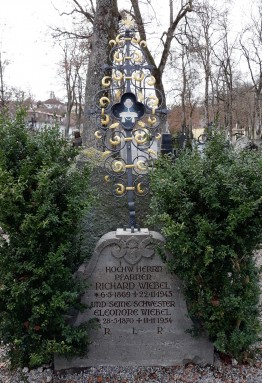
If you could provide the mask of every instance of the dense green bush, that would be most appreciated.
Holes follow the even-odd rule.
[[[82,261],[81,248],[81,233],[78,225],[89,208],[91,201],[89,182],[89,170],[87,166],[78,171],[74,161],[78,151],[70,146],[60,135],[58,129],[50,128],[34,134],[29,134],[24,123],[24,111],[19,111],[13,120],[4,112],[0,116],[0,226],[8,236],[8,241],[0,236],[0,339],[10,347],[10,356],[13,367],[27,365],[31,367],[50,362],[53,353],[68,355],[84,352],[88,341],[88,324],[77,328],[70,326],[66,321],[68,310],[75,308],[81,309],[79,297],[85,287],[72,276]]]
[[[239,359],[243,358],[258,339],[260,329],[259,320],[259,288],[258,283],[259,271],[255,263],[253,252],[260,248],[262,236],[262,151],[249,151],[235,152],[220,134],[216,134],[207,146],[202,156],[196,151],[186,151],[175,162],[167,158],[160,159],[152,176],[152,189],[153,193],[151,222],[161,222],[162,232],[166,238],[166,248],[173,254],[169,265],[171,270],[181,277],[185,287],[185,294],[190,314],[198,330],[203,330],[208,333],[216,348],[221,352]]]

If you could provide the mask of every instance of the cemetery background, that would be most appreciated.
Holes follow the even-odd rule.
[[[252,122],[251,114],[252,114],[251,110],[254,106],[253,101],[254,97],[254,87],[250,84],[250,80],[246,81],[250,75],[247,71],[241,74],[243,77],[243,83],[245,83],[245,87],[239,87],[237,82],[238,80],[238,72],[237,74],[238,64],[240,59],[233,54],[239,51],[235,49],[235,40],[233,45],[231,45],[232,49],[232,54],[229,58],[232,71],[232,76],[234,89],[229,90],[228,96],[229,95],[233,96],[233,105],[231,105],[233,109],[234,115],[234,124],[233,128],[237,128],[240,132],[247,128]],[[190,105],[190,98],[193,102],[191,105],[192,107],[197,106],[194,110],[195,114],[193,117],[193,127],[194,129],[196,124],[199,125],[204,126],[203,116],[204,114],[202,106],[199,108],[200,104],[202,105],[203,85],[199,87],[195,87],[196,92],[191,99],[192,94],[190,85],[184,99],[186,108],[183,112],[184,117],[186,120],[185,130],[190,122],[190,109],[192,112]],[[245,1],[245,8],[237,2],[234,8],[238,10],[238,14],[232,13],[231,5],[229,8],[228,19],[227,18],[228,24],[227,23],[228,28],[227,33],[224,37],[228,36],[230,44],[232,43],[233,34],[241,28],[248,21],[247,17],[243,17],[244,12],[246,16],[250,13],[251,9],[250,4]],[[8,52],[5,52],[9,44],[4,40],[8,37],[10,30],[7,26],[7,31],[4,27],[2,38],[3,48],[2,56],[2,61],[4,72],[3,80],[4,82],[4,86],[8,87],[10,78],[9,69],[16,63],[5,63],[9,61]],[[181,129],[181,125],[185,125],[181,119],[181,105],[183,98],[179,96],[181,88],[176,84],[177,91],[172,90],[171,103],[172,104],[174,99],[175,104],[174,106],[176,110],[174,114],[173,122],[174,120],[176,122],[172,129]],[[167,81],[170,85],[174,82],[174,77],[178,79],[182,79],[182,71],[181,62],[183,55],[181,50],[178,46],[179,55],[174,57],[172,50],[171,53],[170,58],[173,57],[179,65],[178,71],[179,71],[177,75],[173,76],[175,69],[173,66],[169,66],[167,72],[166,70],[165,76],[168,76]],[[215,67],[221,67],[220,77],[218,77],[219,85],[223,81],[223,77],[224,77],[221,65],[223,65],[222,61],[217,62],[215,57],[212,57],[211,77],[215,79],[216,73]],[[212,14],[213,10],[217,16],[217,11],[212,2],[208,2],[206,8],[203,12],[207,13],[207,18],[211,17],[214,22],[214,14]],[[28,7],[33,14],[30,18],[30,22],[26,23],[27,24],[25,29],[30,29],[30,25],[33,24],[36,18],[39,19],[38,11],[32,7]],[[153,10],[143,9],[143,17],[151,16],[151,21],[149,24],[147,19],[147,28],[153,23],[157,24],[158,22],[157,18],[153,18],[152,11]],[[16,7],[14,13],[10,11],[10,16],[14,24],[19,24],[15,22],[16,18],[21,19],[16,15],[23,12],[20,8]],[[190,72],[188,66],[191,62],[187,62],[185,68],[188,75],[187,81],[190,83],[196,78],[192,75],[196,72]],[[209,107],[210,105],[212,112],[210,117],[210,121],[214,121],[214,106],[211,102],[211,100],[215,95],[212,88],[211,90]],[[62,29],[63,20],[66,20],[66,25],[71,24],[72,19],[70,16],[66,17],[65,16],[61,18],[61,26],[59,20],[57,23]],[[224,116],[223,106],[225,99],[225,97],[223,102],[221,99],[220,105],[215,105],[219,110],[220,116],[223,121]],[[219,59],[220,55],[220,52],[222,52],[222,39],[221,41],[221,45],[215,45],[218,50],[214,52]],[[196,52],[191,52],[198,63],[199,69],[202,68],[202,64],[199,64],[199,58]],[[60,45],[59,41],[58,44],[55,48],[49,51],[58,52],[60,49]],[[81,23],[81,25],[88,25],[88,20],[84,18]],[[236,115],[242,122],[237,122],[238,126],[235,126],[235,119]],[[169,5],[167,0],[165,9],[167,15],[169,11],[168,6]],[[216,38],[215,34],[210,40],[210,49],[214,41],[213,37]],[[57,95],[56,90],[49,86],[48,89],[48,95],[53,89]],[[38,71],[38,81],[34,81],[34,83],[39,83],[42,76],[40,76]],[[196,123],[195,116],[196,114],[200,114],[200,118]],[[59,7],[60,1],[57,1],[57,5],[61,12],[65,9]],[[168,28],[168,17],[165,17],[166,28]],[[73,61],[73,56],[70,56],[68,63],[68,65],[72,63],[71,58]],[[68,3],[68,11],[71,11],[72,4]],[[15,25],[14,25],[10,34],[14,35],[13,34],[15,30]],[[32,47],[27,47],[28,51],[24,51],[23,54],[24,54],[30,50],[32,51]],[[30,33],[32,36],[37,35],[35,31]],[[162,36],[162,27],[161,30],[158,34],[158,36]],[[220,96],[226,96],[226,93],[223,91]],[[198,98],[199,94],[198,89],[200,90],[201,99]],[[43,24],[43,17],[45,16],[41,15],[41,20]],[[56,41],[60,40],[59,37],[55,37]],[[151,49],[153,49],[154,44],[150,45]],[[33,61],[29,63],[31,68],[33,62]],[[215,19],[215,22],[219,21],[220,23],[221,20]],[[38,62],[39,60],[39,54],[37,53]],[[33,67],[31,72],[36,71]],[[53,77],[55,70],[54,68],[52,75]],[[255,78],[257,77],[255,73],[255,67],[254,70]],[[23,23],[23,20],[19,20],[19,22]],[[68,55],[70,50],[68,45]],[[195,65],[192,69],[196,70]],[[174,8],[175,13],[176,12],[177,8]],[[152,35],[150,35],[150,40],[152,39]],[[5,96],[8,97],[8,91]],[[250,120],[246,119],[247,115]],[[223,2],[223,6],[227,4]],[[35,48],[34,50],[34,54],[36,54]],[[213,59],[215,64],[213,67]],[[241,71],[243,67],[241,63]],[[122,2],[119,5],[121,8]],[[193,14],[191,12],[190,18]],[[7,21],[4,19],[3,23]],[[12,60],[12,55],[10,56],[11,60]],[[45,61],[45,68],[47,65]],[[253,12],[256,13],[258,16],[258,12]],[[25,19],[26,15],[22,18]],[[153,7],[154,5],[153,1],[152,3]],[[163,21],[161,18],[161,24]],[[189,22],[192,22],[191,18]],[[241,19],[243,25],[241,25]],[[14,39],[13,35],[12,37],[13,41]],[[34,46],[36,43],[34,40]],[[6,89],[9,91],[12,89]],[[245,9],[246,12],[242,11]],[[53,13],[51,16],[54,17]],[[49,16],[47,19],[50,20]],[[158,11],[157,15],[160,13]],[[157,40],[154,38],[155,42]],[[83,71],[85,74],[85,69]],[[84,78],[81,79],[84,81]],[[15,93],[12,94],[15,96]],[[43,5],[43,9],[45,8]],[[28,16],[28,12],[26,12]],[[42,31],[43,33],[46,31]],[[47,49],[45,46],[45,50]],[[13,86],[14,84],[10,84]],[[23,91],[26,89],[22,89]],[[221,7],[220,12],[221,14]],[[57,85],[57,79],[56,82]]]

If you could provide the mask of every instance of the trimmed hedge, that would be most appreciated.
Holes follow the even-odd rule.
[[[72,276],[87,255],[81,252],[83,235],[80,230],[80,224],[90,207],[92,199],[89,183],[90,168],[86,165],[80,170],[74,165],[78,150],[70,146],[60,135],[58,129],[47,128],[35,134],[30,134],[25,124],[25,112],[21,109],[13,119],[3,111],[0,116],[0,226],[8,236],[8,242],[0,236],[0,339],[8,346],[12,367],[23,366],[35,367],[52,361],[53,353],[65,355],[77,355],[85,352],[88,342],[88,331],[90,324],[75,328],[69,325],[65,319],[69,309],[83,309],[78,296],[84,291],[84,286]]]
[[[190,315],[195,323],[194,331],[204,331],[208,333],[217,350],[238,359],[244,359],[258,340],[261,328],[259,321],[259,271],[253,255],[255,250],[261,248],[262,234],[262,150],[235,152],[221,134],[215,134],[202,155],[196,151],[185,151],[175,162],[168,158],[163,158],[158,161],[156,169],[152,174],[152,184],[153,196],[151,206],[151,223],[161,222],[163,235],[167,238],[166,249],[172,253],[172,259],[169,264],[170,270],[178,275],[183,281]]]

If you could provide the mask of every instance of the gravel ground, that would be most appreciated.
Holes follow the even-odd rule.
[[[112,367],[100,366],[89,368],[80,372],[69,371],[56,373],[47,365],[34,370],[30,370],[26,367],[12,372],[10,371],[8,362],[5,357],[5,348],[0,346],[0,383],[143,383],[147,382],[154,383],[193,383],[197,382],[210,383],[262,383],[262,343],[259,348],[261,352],[258,352],[255,359],[250,364],[238,364],[236,360],[221,360],[216,354],[214,365],[199,366],[193,364],[189,364],[185,366],[165,367]]]
[[[93,368],[74,374],[69,372],[64,375],[53,375],[51,369],[40,369],[29,371],[25,368],[12,374],[5,367],[1,366],[0,371],[0,381],[3,383],[43,383],[47,382],[56,383],[143,383],[147,382],[156,383],[192,383],[196,382],[215,383],[262,383],[262,360],[257,360],[254,365],[236,365],[220,363],[220,366],[208,366],[202,367],[190,364],[184,367],[180,366],[166,368],[162,367],[144,367],[132,368],[110,367],[101,367]]]
[[[192,383],[196,382],[215,383],[262,383],[262,362],[257,362],[255,366],[242,366],[222,365],[220,367],[208,366],[202,367],[191,365],[184,367],[179,366],[170,368],[156,367],[144,368],[146,367],[136,368],[120,368],[122,367],[106,368],[102,367],[83,372],[83,374],[62,376],[54,379],[54,383],[73,383],[77,382],[86,383],[92,383],[99,382],[104,383],[108,382],[115,383],[142,383],[146,382],[157,383]]]

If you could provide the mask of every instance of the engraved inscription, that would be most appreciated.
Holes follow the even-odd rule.
[[[90,304],[93,316],[97,318],[104,329],[104,335],[110,335],[113,330],[110,326],[118,324],[122,326],[130,325],[130,332],[137,335],[139,331],[139,325],[156,325],[155,332],[160,335],[164,333],[164,325],[172,322],[172,314],[175,309],[175,302],[172,289],[170,285],[169,279],[163,266],[155,265],[145,266],[133,265],[121,266],[104,266],[104,272],[105,278],[101,281],[96,281],[93,286],[92,294]]]

